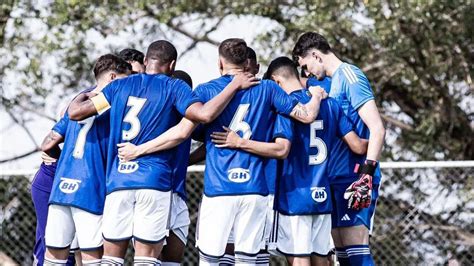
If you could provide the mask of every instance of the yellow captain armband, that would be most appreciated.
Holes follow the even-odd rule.
[[[99,115],[103,113],[109,109],[110,107],[110,105],[103,93],[99,93],[99,94],[91,98],[90,98],[95,107],[97,112]]]

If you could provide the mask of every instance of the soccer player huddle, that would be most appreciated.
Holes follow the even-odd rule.
[[[35,256],[39,265],[67,265],[70,249],[79,248],[83,265],[123,265],[126,251],[131,242],[134,248],[134,265],[179,265],[183,258],[190,222],[186,198],[186,173],[187,166],[205,159],[204,192],[198,214],[196,238],[200,265],[269,265],[270,254],[285,257],[290,265],[329,265],[328,257],[334,248],[340,265],[373,265],[369,239],[381,176],[378,162],[385,133],[369,82],[360,69],[342,61],[334,54],[325,38],[318,33],[308,32],[298,38],[291,57],[279,57],[273,60],[261,80],[255,76],[259,71],[256,54],[242,39],[233,38],[224,40],[218,47],[220,77],[199,85],[193,91],[191,78],[185,72],[176,70],[177,51],[171,42],[162,40],[151,43],[144,56],[134,49],[126,49],[118,55],[108,54],[100,57],[93,68],[97,85],[83,91],[73,99],[60,119],[43,142],[43,162],[33,184],[33,189],[41,176],[51,176],[48,207],[44,207],[45,195],[32,191],[38,218],[37,241]],[[190,154],[191,138],[203,142],[202,146]],[[62,152],[58,145],[64,141]]]

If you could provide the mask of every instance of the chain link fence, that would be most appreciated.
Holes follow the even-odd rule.
[[[474,161],[453,163],[449,162],[423,163],[383,163],[383,180],[375,218],[375,227],[370,241],[375,260],[378,265],[457,265],[474,265]],[[0,265],[6,265],[6,261],[11,261],[21,265],[32,265],[32,253],[35,237],[35,214],[30,195],[30,182],[33,173],[21,175],[1,174],[0,179]],[[189,208],[192,224],[190,230],[184,265],[198,265],[198,258],[194,238],[197,212],[202,193],[203,177],[202,171],[193,171],[188,173]],[[272,265],[284,265],[285,261],[280,258],[272,258]]]

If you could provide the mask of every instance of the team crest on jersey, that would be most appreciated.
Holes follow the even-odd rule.
[[[118,172],[126,174],[136,172],[134,171],[138,170],[139,166],[137,162],[120,162],[118,166]]]
[[[311,195],[314,201],[321,203],[322,202],[326,201],[327,197],[327,192],[325,191],[325,187],[312,187],[311,190]]]
[[[238,183],[243,183],[249,181],[250,179],[251,178],[249,169],[238,168],[234,168],[229,170],[228,171],[228,179],[233,182]]]
[[[60,179],[61,181],[59,185],[60,190],[65,193],[68,194],[70,194],[76,192],[79,188],[81,181],[79,180],[68,178],[64,178],[64,177]]]

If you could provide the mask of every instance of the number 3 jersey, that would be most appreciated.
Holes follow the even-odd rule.
[[[112,82],[101,93],[92,99],[97,111],[102,113],[110,108],[110,140],[107,158],[107,194],[117,190],[132,189],[154,189],[168,192],[171,188],[172,167],[171,162],[175,150],[169,150],[142,156],[133,161],[121,163],[118,157],[117,143],[128,142],[138,145],[154,139],[179,122],[184,115],[188,107],[199,100],[193,93],[190,87],[182,80],[171,78],[163,74],[152,75],[144,74],[137,74]]]
[[[106,189],[105,186],[106,158],[108,146],[109,130],[109,115],[94,116],[81,121],[74,121],[70,120],[66,112],[61,120],[51,129],[64,137],[64,146],[59,159],[49,202],[52,204],[71,206],[99,215],[103,213]]]
[[[278,117],[274,132],[275,138],[282,134],[278,131],[292,130],[290,152],[286,160],[284,160],[282,170],[277,179],[275,198],[275,209],[286,215],[305,215],[331,213],[332,209],[328,161],[335,143],[339,139],[353,130],[353,126],[335,99],[329,98],[321,101],[319,113],[315,121],[309,125],[294,121],[284,117]],[[310,92],[306,89],[291,92],[290,97],[303,103],[307,103],[310,99]]]
[[[204,136],[207,150],[204,183],[204,192],[206,196],[237,195],[253,194],[268,195],[268,188],[266,183],[265,166],[265,159],[259,156],[241,150],[225,148],[218,148],[211,142],[210,133],[223,130],[223,126],[228,127],[247,139],[266,142],[271,141],[273,124],[276,118],[277,113],[288,115],[298,102],[290,98],[274,81],[262,80],[260,84],[246,90],[238,91],[231,101],[218,118],[206,126]],[[221,92],[232,80],[232,76],[226,75],[200,85],[194,90],[203,102],[207,102]]]

